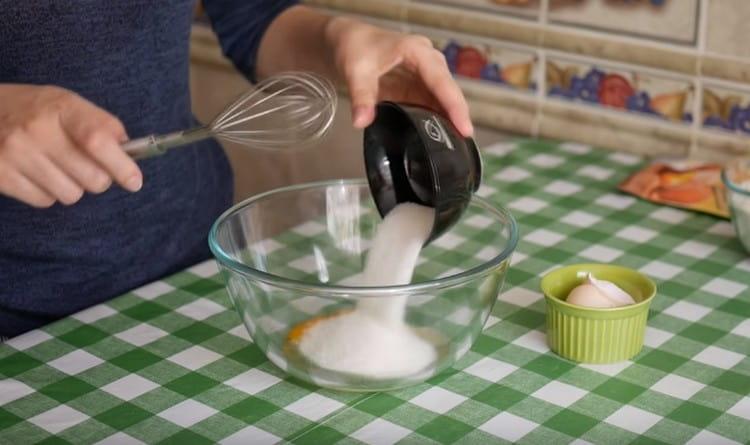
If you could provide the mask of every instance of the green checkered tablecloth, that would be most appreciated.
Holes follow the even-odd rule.
[[[485,182],[478,194],[509,207],[520,222],[521,238],[504,288],[479,340],[453,368],[424,384],[388,393],[364,394],[326,391],[287,377],[252,344],[224,290],[214,262],[205,263],[0,345],[0,444],[49,443],[99,443],[260,444],[281,442],[298,444],[361,443],[373,444],[406,443],[628,443],[713,444],[750,443],[750,261],[725,220],[653,205],[616,192],[616,184],[641,164],[639,158],[596,150],[577,144],[524,141],[492,145],[485,150]],[[584,261],[613,262],[644,271],[658,281],[659,293],[653,304],[643,351],[632,361],[611,365],[576,365],[556,357],[546,346],[544,334],[544,303],[538,289],[540,275],[556,265]]]

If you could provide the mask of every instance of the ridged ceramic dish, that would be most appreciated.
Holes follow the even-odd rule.
[[[600,264],[576,264],[557,269],[549,273],[542,279],[541,286],[547,305],[547,340],[552,351],[570,360],[585,363],[613,363],[626,360],[638,354],[642,348],[649,307],[656,293],[656,287],[652,280],[637,271],[624,267]],[[584,281],[588,273],[592,273],[596,278],[613,282],[633,297],[637,304],[614,308],[591,308],[570,304],[565,301],[570,291]]]

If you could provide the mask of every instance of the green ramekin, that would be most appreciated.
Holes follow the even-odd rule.
[[[547,304],[546,326],[548,343],[552,351],[570,360],[583,363],[613,363],[627,360],[639,353],[642,348],[650,304],[656,293],[656,286],[653,281],[639,272],[625,267],[602,264],[576,264],[559,268],[546,274],[541,281],[541,288]],[[616,284],[636,300],[636,304],[615,308],[592,308],[569,304],[565,300],[572,289],[584,282],[588,273],[592,273],[597,279],[610,281]]]

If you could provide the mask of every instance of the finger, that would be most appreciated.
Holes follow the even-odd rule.
[[[77,149],[72,145],[72,141],[68,140],[64,142],[69,145],[67,150],[57,150],[49,154],[50,157],[55,164],[69,176],[75,180],[81,187],[90,192],[95,193],[101,193],[108,189],[112,182],[112,178],[98,163],[81,151]]]
[[[77,147],[89,155],[110,174],[113,179],[124,188],[132,192],[140,191],[143,181],[142,174],[136,163],[121,149],[121,142],[127,138],[124,128],[119,120],[90,103],[81,100],[67,110],[61,117],[63,127],[70,138]]]
[[[425,107],[438,112],[445,112],[442,106],[426,87],[417,74],[403,67],[398,67],[380,78],[380,91],[379,100],[389,100],[424,106]]]
[[[3,171],[0,177],[0,193],[4,194],[19,200],[37,208],[46,208],[51,206],[56,202],[55,198],[43,190],[22,174],[15,170]]]
[[[52,196],[57,200],[66,205],[70,205],[80,200],[83,194],[83,189],[71,178],[67,175],[47,157],[38,153],[29,153],[29,155],[18,160],[20,172],[48,194]]]
[[[405,61],[413,66],[428,89],[448,114],[450,119],[462,135],[467,137],[473,135],[473,127],[470,118],[468,105],[460,89],[450,73],[443,54],[433,48],[415,45],[405,56]]]
[[[357,128],[363,128],[369,125],[373,122],[375,115],[375,107],[378,95],[378,73],[373,70],[355,69],[347,77],[347,82],[349,87],[352,104],[352,109],[353,125]]]

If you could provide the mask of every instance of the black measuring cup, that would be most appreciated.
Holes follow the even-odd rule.
[[[435,208],[435,219],[428,243],[438,237],[456,223],[481,184],[482,164],[479,151],[472,138],[464,138],[448,120],[434,111],[423,107],[383,101],[377,105],[376,120],[364,130],[364,152],[367,177],[372,195],[381,216],[385,216],[398,203],[411,202]]]

